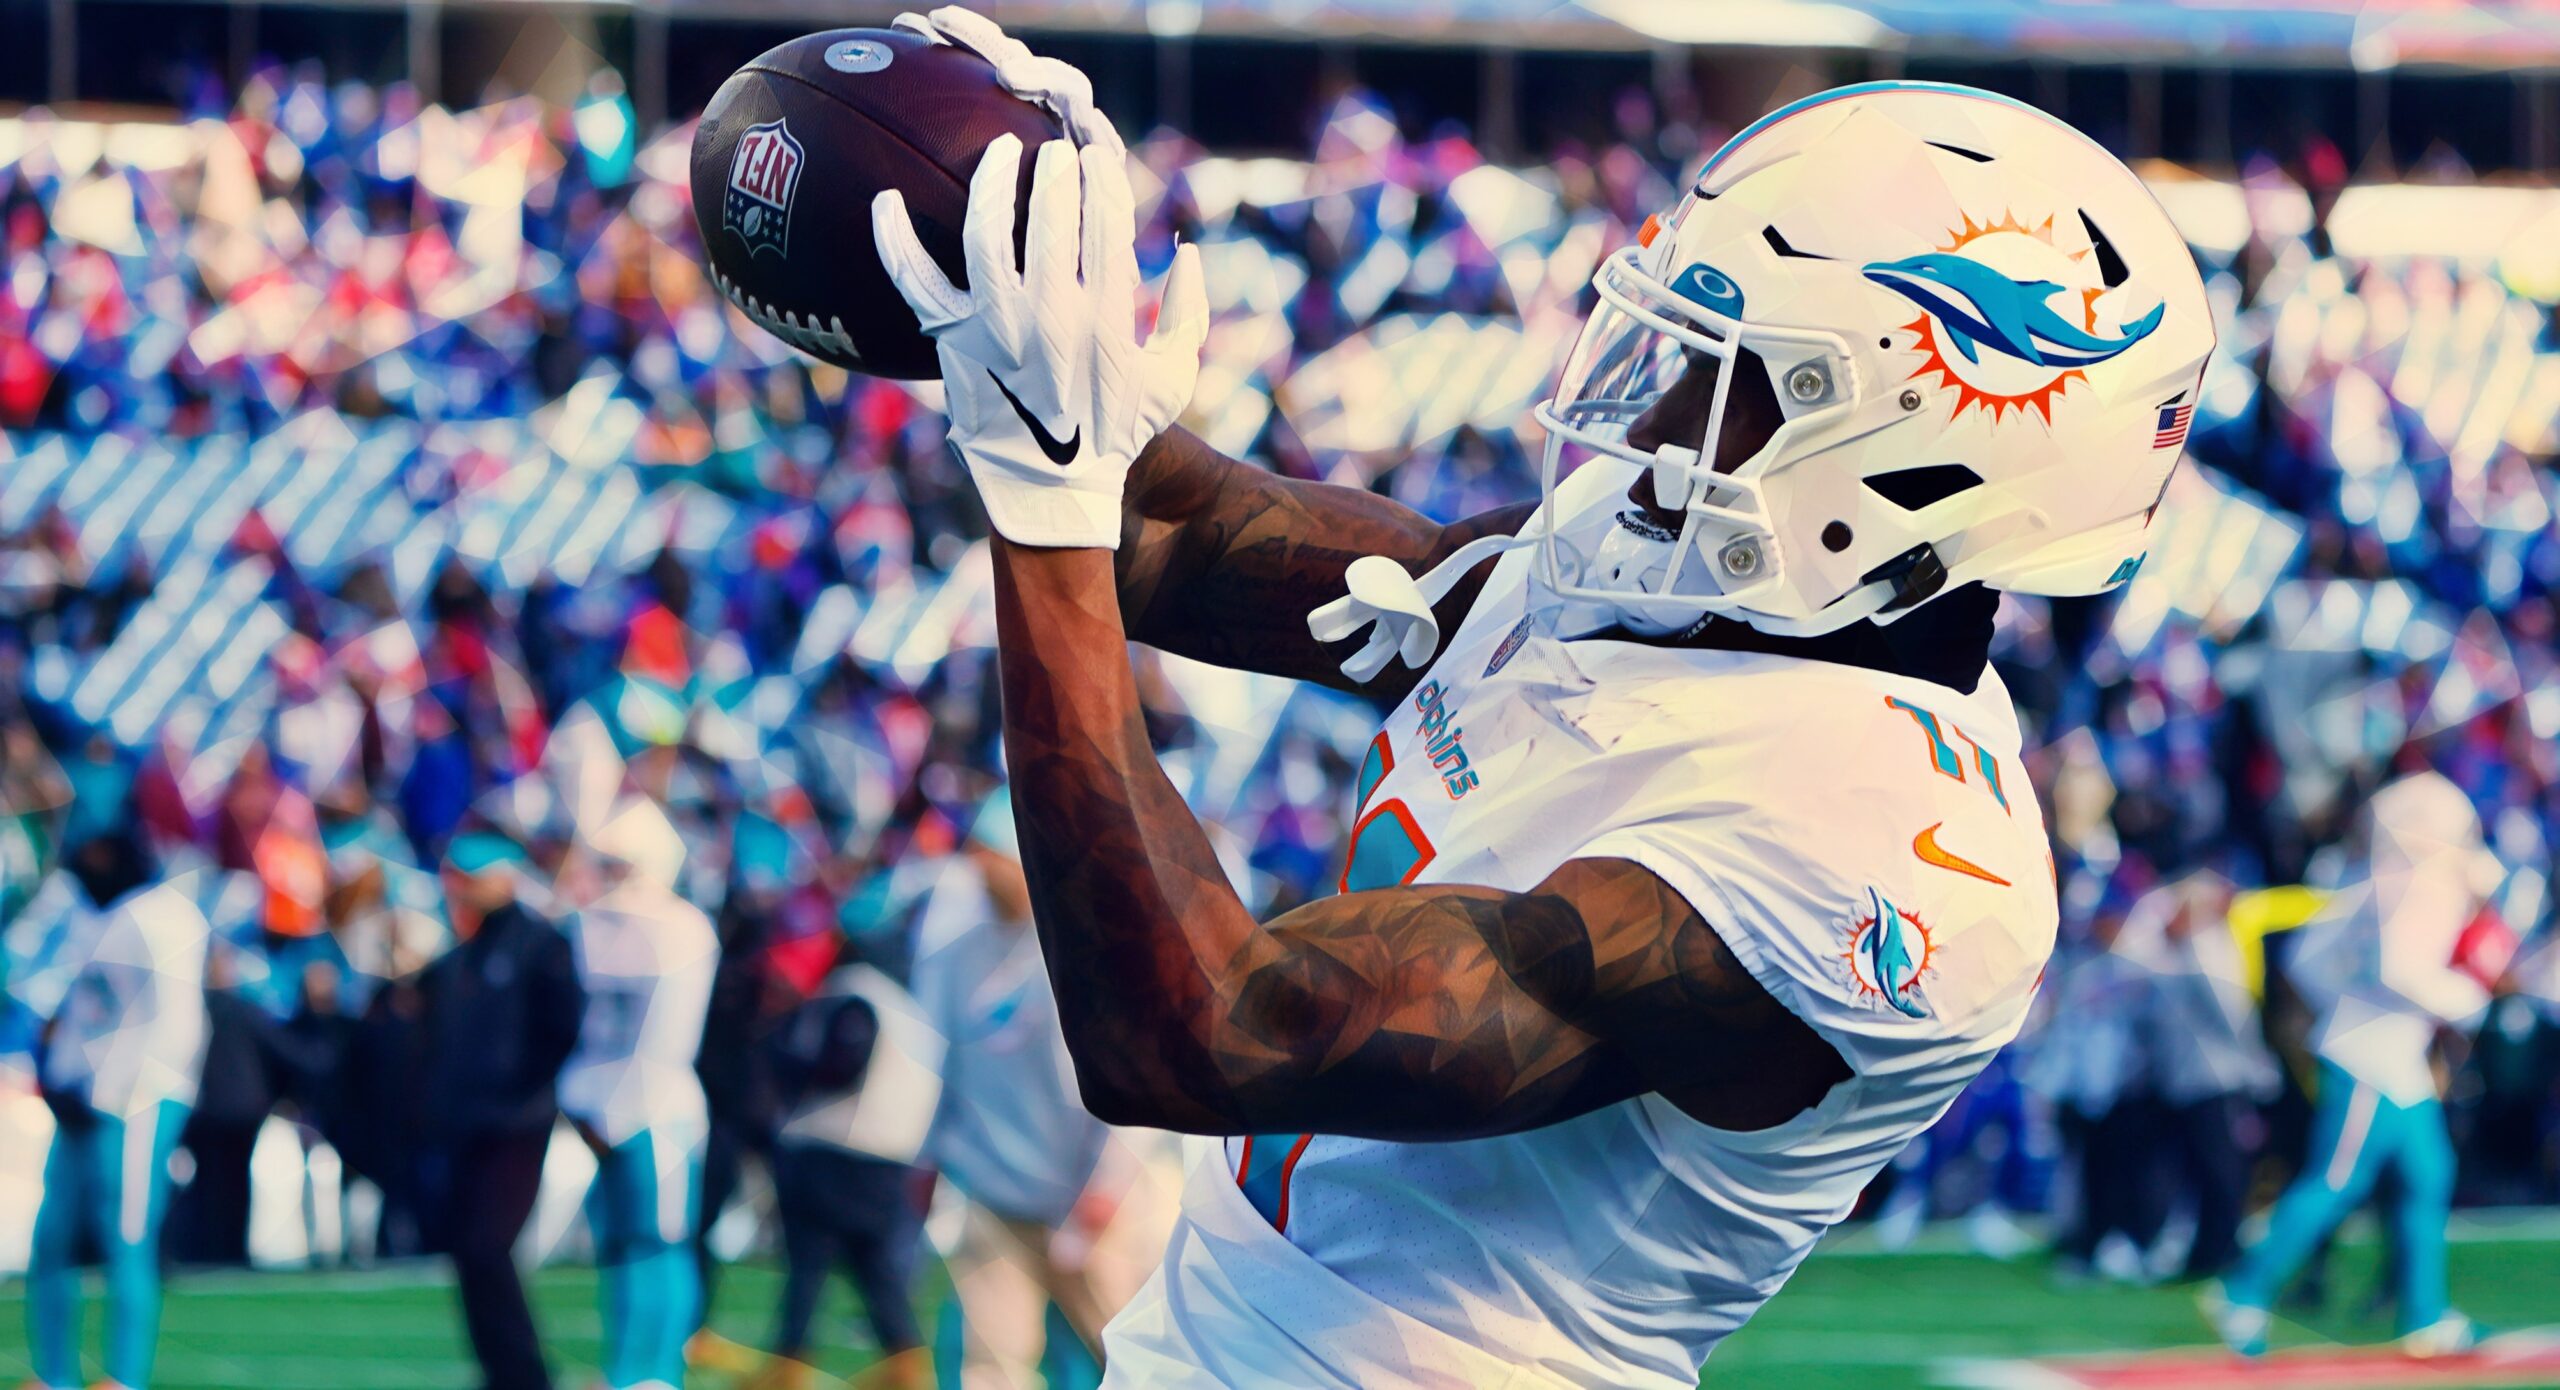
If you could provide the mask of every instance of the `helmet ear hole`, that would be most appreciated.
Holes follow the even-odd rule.
[[[1984,481],[1976,471],[1960,462],[1919,466],[1866,478],[1866,486],[1898,507],[1915,512],[1980,485]]]
[[[1775,254],[1783,258],[1789,258],[1828,261],[1834,258],[1798,249],[1786,240],[1775,224],[1764,226],[1762,234],[1765,242]]]
[[[2113,244],[2084,210],[2078,214],[2095,251],[2102,287],[2111,290],[2123,284],[2129,277],[2129,270]]]

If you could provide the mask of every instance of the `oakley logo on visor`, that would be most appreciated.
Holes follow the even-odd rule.
[[[1692,264],[1685,269],[1668,285],[1673,291],[1715,313],[1734,319],[1742,318],[1744,302],[1742,291],[1730,278],[1714,267],[1703,264]]]

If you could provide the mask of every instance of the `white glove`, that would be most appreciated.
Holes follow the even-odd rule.
[[[1015,267],[1013,236],[1021,141],[1008,134],[991,143],[972,179],[962,239],[969,290],[955,288],[919,243],[899,192],[882,191],[873,202],[874,237],[887,273],[939,350],[951,442],[970,472],[995,529],[1010,541],[1035,546],[1117,548],[1125,476],[1137,453],[1173,421],[1194,391],[1208,315],[1196,248],[1184,246],[1176,254],[1155,331],[1141,347],[1133,325],[1137,279],[1132,196],[1117,143],[1076,149],[1063,140],[1043,143],[1036,160],[1023,267]]]
[[[937,43],[956,45],[976,53],[995,67],[1001,83],[1014,95],[1044,107],[1059,119],[1072,142],[1079,148],[1126,149],[1115,127],[1095,106],[1089,77],[1063,60],[1035,55],[1019,41],[1007,35],[997,23],[962,6],[938,7],[928,15],[909,12],[899,15],[892,24]]]

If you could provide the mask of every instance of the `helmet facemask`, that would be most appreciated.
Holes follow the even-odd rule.
[[[1774,111],[1717,151],[1679,206],[1598,267],[1595,306],[1538,421],[1548,432],[1541,470],[1545,506],[1520,535],[1474,539],[1418,579],[1391,562],[1355,561],[1344,597],[1310,615],[1310,630],[1328,642],[1371,627],[1370,641],[1343,669],[1366,681],[1394,658],[1420,669],[1440,636],[1433,608],[1474,565],[1513,547],[1533,547],[1546,633],[1564,638],[1613,628],[1678,634],[1720,615],[1778,637],[1820,636],[1861,622],[1890,623],[1964,584],[2047,596],[2105,592],[2132,577],[2186,433],[2212,337],[2211,314],[2186,244],[2138,178],[2086,137],[2031,107],[1974,89],[1896,81],[1836,89]]]
[[[1691,628],[1708,616],[1748,611],[1782,589],[1786,559],[1769,519],[1759,481],[1789,442],[1846,414],[1854,399],[1855,373],[1844,345],[1833,333],[1750,323],[1734,286],[1707,266],[1689,266],[1675,291],[1646,270],[1637,247],[1610,256],[1594,278],[1599,302],[1568,360],[1553,397],[1536,412],[1548,433],[1541,483],[1551,499],[1571,451],[1635,467],[1629,496],[1597,499],[1575,516],[1551,505],[1539,541],[1539,577],[1560,599],[1601,609],[1632,631],[1659,635]]]
[[[1814,636],[1862,621],[1889,622],[1968,582],[2023,593],[2086,594],[2120,585],[2136,569],[2161,486],[2177,459],[2212,331],[2187,247],[2140,181],[2109,154],[2050,116],[1987,92],[1893,81],[1840,89],[1773,112],[1711,157],[1688,197],[1594,275],[1597,304],[1547,407],[1549,504],[1540,575],[1570,599],[1618,605],[1635,625],[1722,614],[1776,636]],[[1654,473],[1658,520],[1678,519],[1666,552],[1598,533],[1573,547],[1604,492],[1592,484],[1551,491],[1572,464],[1565,450]],[[1659,441],[1627,428],[1677,392],[1682,375],[1712,363],[1720,382],[1700,422]],[[1764,390],[1780,421],[1735,408],[1745,382]]]

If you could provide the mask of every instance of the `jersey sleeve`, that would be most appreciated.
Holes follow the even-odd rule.
[[[75,941],[81,921],[70,876],[58,872],[47,879],[5,932],[7,991],[12,1000],[35,1021],[53,1018],[79,965],[82,942]]]
[[[2491,1001],[2487,988],[2456,964],[2457,944],[2477,905],[2463,860],[2448,856],[2399,873],[2377,876],[2374,887],[2381,928],[2377,965],[2380,983],[2442,1023],[2468,1028]]]
[[[1618,857],[1642,864],[1683,897],[1715,930],[1764,990],[1822,1035],[1859,1075],[1903,1072],[1981,1056],[2015,1035],[2053,941],[2056,910],[2039,811],[2022,785],[1995,796],[1988,773],[1956,778],[1922,760],[1928,746],[1890,735],[1911,732],[1909,723],[1850,729],[1828,744],[1797,737],[1782,746],[1797,768],[1752,768],[1748,785],[1686,800],[1693,808],[1604,832],[1579,849],[1576,858]]]
[[[565,1113],[599,1130],[609,1130],[611,1098],[633,1055],[649,1002],[649,982],[604,974],[597,969],[591,933],[595,925],[588,913],[572,919],[564,933],[570,942],[582,993],[576,1041],[560,1068],[555,1085],[557,1103]]]
[[[636,1051],[655,1066],[670,1072],[691,1068],[698,1056],[718,959],[717,937],[710,925],[692,906],[671,899],[666,909],[680,923],[665,934],[646,1027]]]
[[[85,1088],[88,1104],[104,1112],[130,1116],[164,1099],[193,1103],[209,1033],[201,972],[210,930],[195,903],[166,885],[119,905],[94,952],[75,975],[62,1016],[63,1033],[48,1052],[48,1061],[68,1064],[56,1076]]]
[[[931,885],[915,929],[916,950],[920,958],[937,955],[953,947],[994,914],[983,879],[976,866],[963,856],[954,856],[944,863]]]

